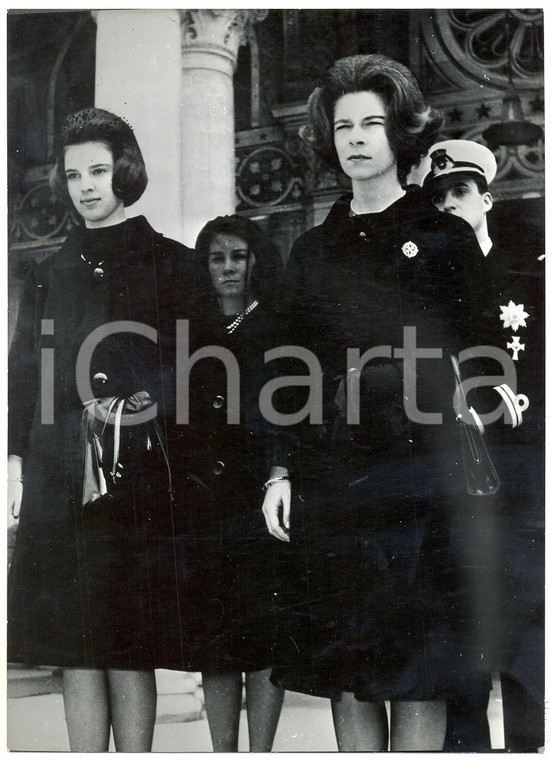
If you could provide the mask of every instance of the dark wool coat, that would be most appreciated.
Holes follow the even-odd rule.
[[[294,468],[290,551],[294,553],[293,574],[284,587],[292,590],[280,640],[288,643],[285,664],[273,671],[275,681],[291,689],[329,696],[352,690],[361,700],[427,699],[443,695],[459,674],[449,657],[450,599],[444,495],[465,490],[457,425],[452,407],[454,383],[449,356],[476,341],[478,288],[466,274],[484,270],[477,242],[469,225],[426,204],[417,189],[409,188],[407,194],[381,213],[350,217],[350,197],[337,200],[324,223],[298,238],[290,255],[283,286],[288,323],[288,341],[310,349],[320,361],[323,374],[323,421],[319,424],[304,423],[298,433],[299,444]],[[347,424],[344,408],[348,348],[363,352],[379,347],[380,356],[374,355],[362,371],[359,397],[360,424]],[[415,370],[416,389],[403,383],[404,372],[412,367],[412,356],[394,351],[404,346],[404,330],[415,330],[417,348],[441,351],[441,358],[419,358]],[[442,425],[422,424],[406,414],[405,404],[413,399],[420,411],[442,414]]]
[[[163,590],[174,586],[174,578],[163,575],[172,567],[170,526],[172,505],[167,467],[158,445],[136,457],[120,459],[127,468],[112,498],[104,497],[82,508],[83,450],[80,428],[84,400],[77,391],[75,366],[84,341],[97,328],[118,320],[144,324],[156,331],[157,340],[121,331],[103,340],[92,354],[89,371],[81,370],[96,397],[123,396],[146,390],[159,405],[159,422],[163,423],[163,399],[173,397],[174,317],[189,317],[201,277],[190,250],[154,231],[143,216],[103,229],[73,228],[61,249],[35,268],[25,285],[10,357],[9,452],[24,458],[24,490],[16,545],[10,573],[9,606],[9,661],[65,666],[145,668],[163,664],[162,624]],[[53,376],[51,384],[40,364],[49,361],[47,349],[53,349]],[[131,441],[140,431],[125,427],[123,441]],[[103,269],[104,277],[93,276],[95,267]],[[40,416],[53,413],[53,421]]]
[[[320,425],[303,424],[301,434],[303,448],[309,440],[319,466],[319,455],[326,455],[326,465],[333,469],[338,458],[335,437],[346,449],[338,465],[343,466],[357,450],[360,457],[403,457],[409,461],[412,455],[437,454],[450,433],[446,425],[420,424],[407,418],[402,387],[403,370],[413,366],[412,356],[403,356],[404,335],[414,333],[417,350],[440,350],[440,357],[419,355],[415,368],[417,386],[414,400],[408,387],[407,402],[424,413],[442,413],[444,423],[453,422],[452,396],[454,383],[449,356],[477,342],[483,305],[479,296],[485,285],[485,266],[472,230],[464,221],[441,213],[426,203],[418,189],[410,188],[404,197],[381,213],[349,217],[349,197],[337,201],[323,224],[309,231],[295,242],[286,270],[283,291],[288,330],[285,340],[311,350],[319,360],[323,374],[323,419]],[[380,349],[364,366],[360,393],[360,425],[342,425],[343,379],[350,365],[346,358],[348,349],[357,349],[362,356],[367,350]],[[308,477],[319,478],[321,474],[312,472]],[[399,433],[407,428],[407,439]]]
[[[239,369],[239,399],[232,396],[225,365],[219,358],[203,358],[193,368],[190,379],[190,425],[179,430],[179,437],[170,447],[174,459],[173,474],[178,503],[187,516],[187,540],[182,547],[182,555],[189,567],[189,604],[194,613],[188,620],[189,639],[192,643],[192,669],[210,672],[261,670],[272,665],[279,583],[278,556],[285,547],[268,533],[261,508],[264,496],[262,488],[272,465],[280,461],[280,455],[274,448],[280,444],[276,429],[265,420],[259,406],[260,389],[274,376],[275,365],[264,361],[264,353],[275,346],[275,327],[273,315],[260,304],[229,334],[227,328],[235,319],[218,314],[218,304],[212,303],[212,312],[196,332],[197,347],[216,346],[231,352]],[[239,424],[228,424],[227,410],[237,402],[240,414]]]

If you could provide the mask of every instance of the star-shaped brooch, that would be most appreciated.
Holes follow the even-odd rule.
[[[526,318],[530,316],[527,312],[524,311],[524,304],[515,304],[511,299],[507,306],[500,306],[502,313],[499,318],[503,321],[503,325],[504,329],[509,328],[516,332],[519,327],[526,327]]]

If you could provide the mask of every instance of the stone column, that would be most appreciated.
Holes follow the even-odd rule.
[[[239,47],[246,42],[250,25],[265,18],[268,10],[197,9],[180,11],[182,34],[182,78],[181,89],[182,157],[182,215],[184,223],[183,241],[193,247],[197,235],[204,223],[217,215],[230,214],[235,211],[235,135],[233,81]]]
[[[182,240],[183,222],[182,218],[181,133],[180,97],[181,87],[180,18],[177,10],[102,10],[93,12],[97,24],[95,105],[125,117],[133,127],[144,157],[150,182],[142,198],[127,210],[129,216],[144,214],[153,226],[167,236]]]

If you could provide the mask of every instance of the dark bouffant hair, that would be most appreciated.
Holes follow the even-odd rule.
[[[245,217],[235,215],[220,216],[208,222],[202,229],[197,238],[195,249],[198,257],[202,265],[208,268],[208,259],[211,242],[216,234],[231,234],[246,242],[250,253],[255,255],[255,263],[251,277],[251,293],[261,302],[266,300],[267,296],[276,294],[281,280],[283,268],[282,258],[276,246],[257,223]]]
[[[68,116],[62,128],[62,138],[57,151],[56,161],[50,175],[50,183],[55,195],[62,201],[70,204],[64,167],[64,157],[68,147],[89,142],[102,142],[109,148],[113,156],[114,166],[112,185],[113,193],[124,202],[125,207],[130,206],[140,198],[147,186],[148,178],[142,154],[131,126],[122,118],[106,110],[95,108],[88,108]]]
[[[383,55],[371,54],[346,57],[336,61],[326,73],[321,85],[314,90],[308,101],[309,126],[302,128],[301,135],[328,166],[335,170],[342,171],[334,145],[333,128],[335,102],[344,94],[366,91],[373,91],[382,98],[387,108],[386,131],[389,144],[396,158],[399,182],[404,185],[411,169],[426,153],[435,140],[443,122],[443,117],[426,104],[417,82],[412,73],[403,65]]]

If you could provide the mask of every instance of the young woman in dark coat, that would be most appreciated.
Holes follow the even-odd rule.
[[[455,472],[460,450],[452,404],[454,386],[449,355],[469,346],[473,295],[464,285],[463,274],[478,262],[477,240],[466,222],[438,213],[422,199],[419,188],[406,185],[408,173],[432,143],[442,120],[427,106],[409,69],[381,55],[362,55],[338,60],[309,99],[309,126],[304,135],[321,160],[350,177],[353,192],[338,199],[322,224],[306,232],[293,246],[284,277],[283,296],[287,329],[286,342],[308,348],[320,362],[319,382],[324,386],[317,419],[304,419],[297,432],[299,444],[291,474],[283,463],[273,469],[263,508],[270,533],[287,543],[296,556],[294,581],[286,578],[285,588],[303,588],[303,598],[292,602],[284,623],[286,650],[273,674],[274,682],[286,688],[331,698],[337,742],[342,751],[441,750],[445,733],[445,699],[457,675],[450,638],[444,497],[447,488],[457,488]],[[391,702],[389,722],[384,703]]]
[[[9,455],[10,503],[14,517],[21,516],[9,581],[8,661],[63,667],[65,712],[72,751],[107,751],[112,727],[117,751],[150,751],[157,703],[153,669],[164,664],[163,612],[170,590],[175,588],[169,528],[173,506],[169,472],[162,440],[162,402],[172,384],[172,293],[178,293],[178,313],[183,316],[182,292],[192,293],[198,281],[190,250],[154,231],[143,216],[127,219],[125,211],[145,190],[148,175],[132,128],[122,118],[101,109],[90,108],[66,118],[51,183],[59,198],[72,203],[83,222],[71,230],[60,250],[38,265],[26,281],[10,356]],[[125,399],[123,424],[102,426],[110,399]],[[103,459],[94,467],[92,452],[101,457],[97,444],[103,448]]]
[[[276,552],[282,548],[266,531],[261,509],[263,472],[279,458],[273,449],[277,441],[259,409],[259,393],[272,374],[263,353],[274,346],[275,327],[272,312],[282,270],[281,254],[252,220],[235,215],[219,217],[207,223],[198,236],[195,250],[200,263],[210,275],[212,291],[210,314],[206,314],[195,349],[206,347],[212,358],[200,358],[190,372],[190,424],[182,430],[183,445],[176,452],[175,478],[178,494],[189,517],[191,541],[184,554],[190,567],[191,631],[193,669],[201,671],[208,720],[214,751],[237,751],[244,672],[250,751],[271,751],[284,693],[269,682],[273,657],[276,609],[278,604]],[[238,370],[238,387],[226,364],[227,351]],[[239,419],[229,417],[238,411]]]

